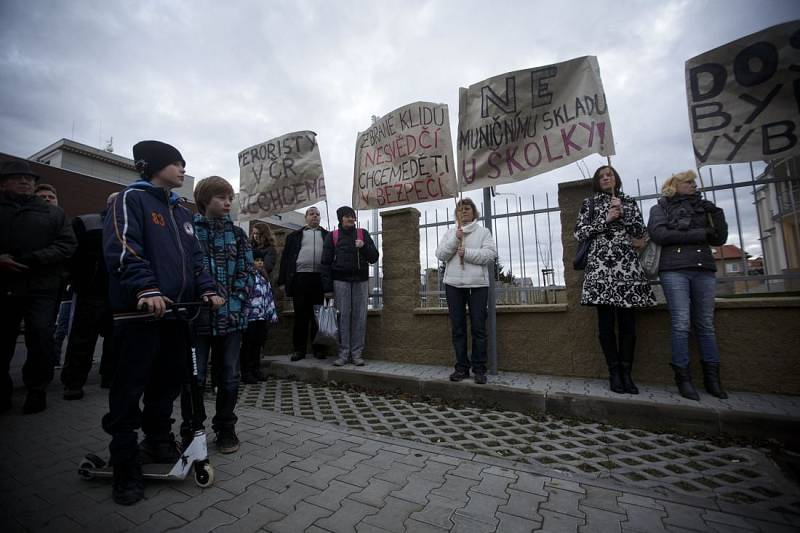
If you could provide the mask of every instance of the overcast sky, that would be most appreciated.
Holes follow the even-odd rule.
[[[674,172],[694,167],[684,85],[684,62],[691,57],[745,35],[800,16],[800,3],[795,0],[520,2],[426,1],[163,1],[0,1],[0,97],[0,151],[26,157],[63,137],[100,147],[113,135],[115,152],[130,157],[133,143],[150,137],[177,145],[187,161],[187,171],[198,178],[217,173],[231,180],[238,191],[238,151],[289,131],[314,130],[318,136],[331,208],[350,202],[356,133],[369,127],[370,118],[419,99],[449,104],[453,133],[457,122],[458,88],[509,71],[545,65],[584,55],[598,56],[616,144],[614,163],[626,183],[657,176],[660,181]],[[556,182],[581,178],[575,164],[521,183],[499,187],[501,191],[530,194],[556,191]],[[592,171],[603,161],[598,155],[585,160]]]

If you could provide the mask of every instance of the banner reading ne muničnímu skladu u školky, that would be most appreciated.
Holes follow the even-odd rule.
[[[240,220],[248,220],[283,213],[311,205],[326,198],[325,186],[321,159],[315,133],[310,131],[298,131],[281,136],[253,146],[240,152],[238,156],[240,171]]]
[[[547,66],[517,71],[493,77],[460,90],[459,122],[457,147],[458,155],[458,173],[462,190],[470,190],[519,181],[563,166],[595,153],[605,156],[615,155],[609,114],[596,57],[587,56]]]
[[[368,129],[358,134],[356,143],[352,202],[355,209],[365,209],[405,205],[454,197],[456,193],[456,179],[447,105],[424,102],[417,102],[399,108],[381,117]]]
[[[800,71],[800,21],[791,21],[747,36],[690,59],[686,63],[686,86],[692,139],[697,166],[784,158],[800,153]]]

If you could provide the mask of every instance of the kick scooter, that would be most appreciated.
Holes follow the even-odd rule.
[[[214,481],[214,470],[208,459],[206,435],[200,418],[204,410],[202,394],[198,382],[198,370],[196,353],[193,340],[188,360],[192,370],[191,377],[183,386],[191,398],[191,409],[192,439],[182,448],[180,456],[174,465],[153,463],[142,464],[143,479],[184,480],[193,468],[195,483],[202,488],[210,487]],[[78,473],[81,478],[87,480],[95,478],[112,478],[114,468],[95,454],[87,454],[79,466]],[[205,303],[191,302],[169,304],[163,319],[181,320],[189,323],[196,319]],[[129,321],[134,320],[156,320],[151,313],[130,313],[115,316],[115,320]]]

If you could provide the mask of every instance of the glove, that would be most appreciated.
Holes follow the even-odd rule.
[[[715,213],[715,212],[720,209],[712,202],[707,200],[703,200],[700,205],[701,205],[702,209],[707,213]]]

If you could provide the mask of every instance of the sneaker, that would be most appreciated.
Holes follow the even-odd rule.
[[[332,365],[339,367],[346,365],[348,362],[348,360],[344,358],[340,357],[332,363],[334,364]]]
[[[487,378],[485,373],[483,372],[475,372],[474,375],[474,383],[479,384],[486,384],[487,382]]]
[[[365,361],[359,356],[357,357],[353,357],[352,362],[355,366],[363,366],[365,365]]]
[[[173,433],[169,433],[168,435],[154,436],[147,435],[140,444],[140,451],[141,463],[146,464],[154,463],[161,464],[171,464],[176,462],[180,456],[180,452]]]
[[[221,454],[230,454],[236,452],[239,448],[239,440],[234,429],[221,429],[216,434],[216,444]]]
[[[298,361],[305,358],[305,354],[300,352],[296,352],[290,357],[290,361]]]
[[[81,400],[84,396],[84,392],[82,388],[73,389],[71,388],[65,387],[63,395],[63,399],[68,401],[75,400]]]
[[[23,414],[33,414],[41,412],[46,409],[46,391],[36,391],[30,390],[27,394],[25,402],[22,409]]]
[[[140,459],[138,456],[134,458],[126,461],[121,461],[113,466],[113,480],[112,497],[114,502],[121,505],[132,505],[138,502],[144,498],[144,484]]]
[[[458,369],[456,369],[449,377],[450,381],[457,382],[459,382],[469,377],[469,372]]]

